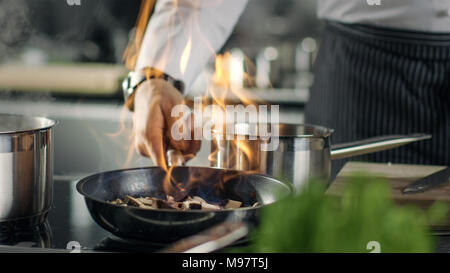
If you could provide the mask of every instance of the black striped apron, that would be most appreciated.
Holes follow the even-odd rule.
[[[352,141],[380,135],[394,134],[427,133],[432,134],[432,139],[410,144],[400,148],[352,158],[356,160],[379,162],[450,165],[450,34],[419,33],[359,25],[350,25],[328,22],[323,32],[319,51],[314,68],[315,78],[306,110],[306,122],[336,129],[331,139],[333,144]],[[335,176],[346,160],[333,161],[331,176]]]

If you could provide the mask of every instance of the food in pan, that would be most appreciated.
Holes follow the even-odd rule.
[[[116,205],[137,207],[147,209],[170,209],[182,211],[191,210],[212,210],[233,209],[240,208],[244,206],[242,202],[230,199],[226,200],[220,204],[212,204],[207,202],[199,196],[188,196],[181,201],[175,201],[174,197],[167,195],[165,200],[163,199],[152,197],[134,197],[126,195],[123,200],[119,198],[109,202]],[[255,207],[259,206],[259,202],[255,202],[251,207]]]

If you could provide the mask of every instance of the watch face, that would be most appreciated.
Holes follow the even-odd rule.
[[[123,80],[122,85],[123,92],[127,92],[127,91],[129,87],[129,77],[128,77]]]
[[[122,85],[125,101],[132,95],[136,88],[140,84],[148,78],[143,71],[139,70],[130,72],[123,82]],[[184,84],[182,81],[176,80],[169,75],[162,72],[159,74],[149,74],[148,79],[158,78],[163,79],[168,82],[176,88],[179,92],[183,94],[184,90]]]
[[[124,80],[122,83],[122,87],[123,91],[124,101],[126,102],[130,96],[131,96],[134,90],[133,86],[131,85],[132,77],[131,72]]]
[[[130,96],[129,92],[130,94],[135,88],[142,80],[143,76],[141,75],[137,80],[137,76],[139,76],[139,74],[132,72],[130,72],[126,78],[124,80],[122,84],[123,91],[129,94]]]

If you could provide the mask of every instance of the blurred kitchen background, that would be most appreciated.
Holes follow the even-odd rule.
[[[80,176],[101,171],[129,167],[153,165],[151,161],[141,157],[132,150],[128,158],[130,148],[131,116],[122,106],[121,82],[127,72],[123,65],[122,55],[133,29],[140,5],[140,0],[81,0],[81,5],[69,6],[66,0],[0,0],[0,112],[45,116],[58,120],[59,124],[55,130],[55,175]],[[231,51],[233,66],[254,76],[254,82],[250,84],[241,78],[242,86],[252,92],[258,100],[280,105],[280,122],[300,123],[304,121],[303,110],[313,78],[312,69],[319,42],[321,23],[315,16],[316,0],[251,0],[223,51]],[[204,93],[205,83],[213,68],[212,63],[195,83],[189,96]],[[191,161],[189,165],[208,165],[209,144],[205,142],[197,158]],[[250,60],[251,66],[245,65],[246,59]]]

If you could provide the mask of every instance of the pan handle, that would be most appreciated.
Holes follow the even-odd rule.
[[[248,235],[249,231],[249,226],[243,222],[235,221],[226,221],[190,237],[188,237],[177,242],[162,250],[161,253],[209,253],[231,245],[240,239]]]
[[[391,135],[376,137],[358,141],[334,145],[331,146],[331,159],[337,159],[366,154],[386,150],[392,149],[400,146],[414,142],[431,138],[431,135],[425,134],[412,134],[408,135]]]

